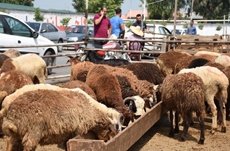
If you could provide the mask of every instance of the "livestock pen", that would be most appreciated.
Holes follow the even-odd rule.
[[[174,150],[176,145],[175,144],[179,147],[181,146],[182,148],[177,148],[177,150],[183,150],[183,147],[185,147],[186,146],[186,144],[179,145],[178,142],[175,143],[175,139],[172,139],[172,141],[169,141],[169,138],[167,136],[163,140],[162,139],[159,140],[163,141],[165,139],[166,140],[168,141],[168,143],[167,142],[160,142],[155,140],[154,138],[159,138],[160,134],[159,133],[157,134],[156,131],[158,131],[157,129],[154,130],[155,131],[155,135],[154,134],[149,134],[149,135],[152,135],[153,138],[148,138],[145,142],[138,146],[138,145],[135,145],[135,142],[137,142],[141,137],[142,140],[144,135],[146,137],[146,132],[149,133],[149,129],[151,133],[153,130],[150,130],[150,129],[154,128],[153,125],[157,123],[163,116],[165,121],[165,116],[166,114],[163,113],[166,113],[166,111],[163,109],[162,102],[160,102],[157,104],[153,108],[147,111],[144,116],[142,116],[137,120],[134,123],[131,123],[128,127],[116,136],[114,138],[107,142],[104,142],[99,140],[89,140],[89,139],[72,139],[67,143],[68,151],[75,151],[75,150],[105,150],[105,151],[115,151],[119,150],[120,151],[130,150],[131,151],[135,150],[135,147],[132,146],[136,146],[137,148],[136,150],[141,150],[141,148],[144,148],[145,145],[150,147],[147,147],[148,149],[145,149],[145,150],[157,150],[160,149],[159,146],[162,146],[159,143],[165,144],[166,146],[168,146],[170,150],[170,145],[172,145],[174,148]],[[68,73],[65,73],[65,74],[52,74],[48,76],[47,83],[55,84],[54,83],[61,83],[61,82],[67,81],[70,75]],[[81,53],[75,52],[75,51],[65,51],[55,56],[45,56],[45,57],[57,57],[58,59],[59,57],[65,57],[67,59],[70,54],[71,56],[75,56]],[[67,68],[70,69],[70,64],[66,64],[66,62],[62,64],[58,64],[56,66],[51,66],[47,68],[53,68],[58,70],[63,68]],[[155,140],[156,141],[156,144],[154,142],[152,142],[154,144],[150,145],[148,144],[148,141],[151,141],[151,139],[154,139]],[[159,128],[159,132],[161,132],[162,128],[165,128],[165,124],[162,124],[162,127],[156,127]],[[195,146],[195,148],[194,149],[203,149],[207,147],[204,147]],[[167,135],[165,132],[162,132],[162,134],[161,137],[163,137],[164,135]],[[194,138],[190,136],[190,137],[188,138],[189,140],[194,140]],[[146,60],[150,62],[152,62],[153,61],[153,59],[150,60]],[[169,142],[175,143],[174,145],[170,144]],[[162,147],[162,150],[167,150],[167,149]],[[192,141],[194,146],[195,141]],[[228,145],[227,143],[224,143],[226,146]],[[121,50],[115,50],[115,51],[121,51]],[[67,44],[63,44],[63,45],[67,45]],[[134,52],[134,53],[137,53],[137,52]],[[140,53],[143,53],[143,52],[140,52]],[[158,146],[158,149],[157,149],[157,146]]]

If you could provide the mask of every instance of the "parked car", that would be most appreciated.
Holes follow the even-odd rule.
[[[57,47],[53,46],[37,47],[29,47],[23,48],[19,46],[28,46],[49,45],[53,45],[54,43],[48,39],[40,35],[33,29],[31,27],[21,20],[17,18],[6,13],[0,12],[0,38],[1,36],[0,45],[0,52],[3,52],[10,49],[6,47],[15,47],[21,54],[28,53],[34,53],[40,55],[38,56],[55,55],[59,52],[57,52]],[[49,58],[44,58],[45,61],[47,66],[52,66],[56,64],[56,58],[55,58],[47,57]],[[49,74],[53,73],[52,72],[52,69],[48,70]]]
[[[63,31],[59,30],[56,26],[51,23],[45,22],[25,22],[37,32],[44,37],[45,37],[50,40],[54,42],[55,43],[62,43],[66,42],[66,35],[65,31]],[[61,52],[63,50],[63,46],[59,46],[57,47],[59,52]]]
[[[178,35],[185,35],[186,33],[186,29],[176,29],[176,30],[175,34]],[[174,29],[171,30],[172,36],[174,33]]]
[[[67,39],[67,43],[70,42],[75,42],[84,40],[86,35],[86,26],[84,25],[72,25],[68,28],[67,28],[65,32],[66,32]],[[94,37],[94,29],[93,25],[88,25],[88,33],[89,37]],[[77,48],[84,46],[82,45],[76,45],[74,46],[76,50],[77,49],[79,49]]]

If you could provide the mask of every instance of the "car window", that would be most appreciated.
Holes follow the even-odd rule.
[[[0,33],[4,33],[4,30],[2,21],[0,19]]]
[[[163,27],[158,27],[160,34],[166,34],[166,33]]]
[[[47,32],[48,31],[47,24],[46,23],[42,23],[41,32]]]
[[[164,29],[165,34],[167,35],[171,35],[171,33],[167,28],[163,27]]]
[[[27,24],[37,32],[38,32],[41,24],[39,23],[35,23],[27,22]]]
[[[54,25],[50,24],[48,24],[48,32],[57,32],[58,31],[55,27]]]
[[[149,31],[152,32],[157,32],[155,30],[155,26],[147,26],[149,27]]]
[[[18,20],[14,18],[8,16],[4,16],[4,17],[8,24],[11,30],[13,35],[23,36],[27,37],[31,37],[31,30],[24,24]]]

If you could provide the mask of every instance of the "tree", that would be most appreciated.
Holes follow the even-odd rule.
[[[38,8],[36,8],[35,11],[35,16],[34,20],[37,21],[43,21],[44,19],[44,15],[40,13],[40,9]]]
[[[109,17],[109,18],[115,15],[115,9],[120,7],[123,2],[123,0],[89,0],[88,3],[88,12],[91,13],[97,13],[99,12],[101,7],[104,6],[106,6],[107,10],[107,17]],[[85,10],[85,0],[73,0],[73,4],[72,4],[74,8],[75,8],[77,12],[84,12]]]
[[[33,2],[35,0],[0,0],[0,3],[5,3],[14,4],[28,6],[33,6],[34,5]]]
[[[69,17],[65,17],[67,18],[64,18],[60,21],[63,26],[67,26],[71,18]]]
[[[157,0],[147,0],[147,7],[148,11],[150,14],[149,18],[154,19],[170,19],[172,16],[174,12],[175,1],[169,0],[165,0],[157,3],[149,4],[148,6],[148,3],[155,2],[157,2]],[[180,9],[185,7],[188,3],[187,0],[180,0],[179,2],[178,0],[177,10],[181,10]],[[142,2],[144,1],[142,0],[141,0]]]
[[[228,15],[230,11],[230,0],[197,0],[195,1],[194,2],[194,9],[193,9],[195,13],[200,15],[204,17],[204,19],[222,19],[224,15]]]

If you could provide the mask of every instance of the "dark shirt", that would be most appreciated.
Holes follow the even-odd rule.
[[[141,26],[142,22],[135,22],[134,21],[133,26],[140,26],[141,28],[142,24]],[[145,31],[147,27],[146,23],[144,21],[143,24],[143,29],[141,30]]]
[[[111,26],[111,24],[109,18],[108,18],[105,16],[104,16],[101,21],[98,25],[94,24],[94,37],[99,38],[108,38],[108,30]],[[96,19],[100,18],[100,14],[96,14],[94,17],[94,23]]]

